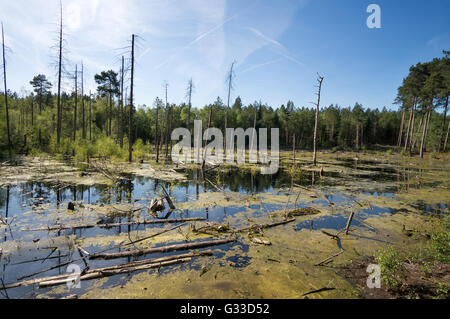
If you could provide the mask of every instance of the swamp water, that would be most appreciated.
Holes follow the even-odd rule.
[[[361,256],[371,256],[381,247],[391,244],[405,248],[424,244],[421,238],[407,238],[400,233],[404,224],[409,229],[416,229],[449,211],[449,170],[444,161],[430,161],[427,165],[406,163],[397,158],[390,161],[368,158],[363,160],[329,155],[319,165],[324,171],[309,167],[306,158],[294,166],[285,159],[279,173],[272,176],[259,175],[254,167],[228,167],[203,173],[196,169],[176,169],[176,175],[164,174],[158,179],[145,173],[148,166],[142,165],[122,174],[122,180],[113,182],[101,176],[93,177],[84,176],[76,169],[65,169],[66,174],[36,178],[30,173],[24,174],[2,165],[0,188],[0,286],[13,283],[26,276],[41,272],[26,279],[65,274],[71,261],[82,269],[86,267],[76,246],[81,247],[91,254],[155,234],[180,224],[131,225],[48,231],[30,231],[30,229],[63,225],[128,223],[132,221],[201,218],[206,220],[190,222],[179,228],[127,248],[138,249],[218,239],[233,238],[235,242],[207,248],[213,250],[213,256],[201,256],[181,264],[84,281],[76,288],[69,289],[66,285],[40,289],[36,284],[4,290],[1,298],[60,298],[74,293],[81,298],[301,298],[305,293],[326,287],[335,289],[307,296],[311,298],[358,298],[358,289],[337,273],[339,269]],[[283,221],[283,211],[299,207],[317,209],[319,214],[297,217],[294,222],[263,230],[256,234],[221,232],[198,233],[194,231],[210,223],[232,229],[239,229]],[[90,269],[105,267],[141,260],[185,253],[185,251],[106,260],[86,260]],[[167,190],[177,209],[171,212],[166,202],[165,210],[153,215],[147,209],[152,199],[163,196],[163,188]],[[345,228],[350,211],[357,213],[350,234],[337,241],[324,234],[322,230],[335,234]],[[314,265],[341,250],[345,251],[323,267]],[[75,203],[75,210],[67,210],[69,203]]]

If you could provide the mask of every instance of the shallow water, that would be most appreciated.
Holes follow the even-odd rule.
[[[390,216],[410,209],[392,205],[397,199],[397,194],[406,188],[420,189],[439,182],[429,181],[416,185],[413,178],[424,170],[387,164],[368,160],[339,159],[332,164],[339,169],[324,170],[323,174],[307,170],[300,170],[293,173],[283,170],[272,176],[260,175],[249,169],[230,168],[219,172],[212,171],[203,176],[199,170],[185,170],[186,181],[170,182],[132,175],[124,175],[124,180],[114,185],[74,186],[62,186],[57,182],[40,182],[30,181],[0,188],[0,210],[2,218],[11,225],[0,228],[3,251],[0,261],[0,277],[5,284],[15,282],[20,277],[44,270],[80,258],[79,253],[73,246],[73,240],[80,240],[87,251],[94,252],[112,247],[122,241],[135,238],[156,230],[165,230],[165,225],[147,225],[56,231],[29,232],[24,229],[62,224],[93,223],[117,223],[130,221],[137,217],[166,219],[179,218],[206,218],[208,222],[227,223],[234,228],[268,218],[273,212],[294,207],[298,190],[294,185],[307,186],[321,191],[327,199],[300,191],[297,207],[318,207],[327,212],[316,217],[300,218],[291,226],[295,232],[327,230],[340,230],[346,226],[348,216],[345,212],[356,210],[361,221],[378,216]],[[237,271],[249,267],[255,262],[254,250],[250,251],[248,241],[214,247],[216,266],[230,265]],[[156,216],[150,216],[145,209],[137,214],[125,214],[115,209],[113,205],[121,204],[127,207],[147,207],[151,199],[162,195],[160,184],[164,186],[179,209],[173,212],[167,207]],[[448,212],[448,202],[428,203],[423,199],[406,204],[420,212],[437,215]],[[29,286],[7,290],[9,298],[34,298],[53,291]],[[202,265],[194,261],[178,266],[172,266],[160,270],[159,275],[188,271],[201,271]],[[190,241],[205,240],[190,233],[165,237],[154,243],[154,247],[185,242],[182,236],[191,236]],[[102,282],[100,288],[124,286],[135,275],[149,271],[141,271],[130,275],[112,277]],[[134,261],[130,257],[109,261],[89,261],[90,269]],[[49,276],[65,273],[67,265],[46,272],[37,276]],[[95,281],[89,281],[77,293],[81,295],[94,289]],[[374,230],[355,220],[352,226],[370,234]],[[77,208],[74,213],[66,209],[69,202],[76,203]],[[226,200],[218,188],[231,195],[232,199]],[[374,201],[368,208],[364,200],[368,198]],[[52,296],[57,297],[64,294],[53,292]],[[334,203],[331,211],[329,202]],[[156,254],[150,257],[164,256]]]

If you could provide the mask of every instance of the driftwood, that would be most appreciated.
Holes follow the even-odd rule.
[[[139,270],[142,270],[135,267],[142,267],[150,265],[154,268],[161,266],[168,265],[167,263],[182,260],[190,259],[199,256],[207,256],[212,255],[212,251],[208,250],[208,251],[186,254],[157,258],[133,262],[119,265],[100,268],[96,269],[88,270],[82,275],[80,279],[85,280],[89,278],[82,276],[90,275],[93,277],[88,279],[99,278],[91,275],[113,275],[114,270],[118,273],[119,269],[123,271],[129,270],[128,272]],[[65,274],[28,280],[24,281],[19,281],[12,284],[4,285],[3,289],[9,289],[24,286],[45,283],[50,284],[48,283],[56,284],[66,283],[76,276],[73,272]]]
[[[313,294],[322,292],[327,291],[337,290],[335,289],[337,288],[331,288],[325,287],[317,290],[311,291],[302,295],[302,297],[303,297]]]
[[[138,257],[144,255],[155,253],[163,253],[167,252],[187,250],[203,248],[208,247],[230,243],[237,241],[234,239],[226,239],[220,240],[199,242],[184,244],[180,244],[160,247],[144,249],[140,249],[115,253],[95,254],[88,257],[91,259],[111,259],[122,258],[131,256]]]
[[[297,184],[294,184],[295,187],[300,188],[313,193],[319,198],[319,197],[328,202],[329,206],[333,207],[335,204],[328,199],[327,197],[322,194],[321,194],[316,191],[305,187]]]
[[[186,262],[192,260],[192,258],[184,258],[171,261],[149,264],[138,266],[118,269],[105,271],[99,271],[95,272],[91,271],[88,273],[81,275],[78,278],[73,278],[77,275],[72,274],[71,277],[41,282],[39,284],[39,288],[42,288],[56,286],[73,282],[75,279],[80,281],[85,280],[89,280],[122,274],[124,274],[141,270],[145,270],[154,268],[158,268]]]
[[[176,210],[176,208],[173,202],[168,193],[164,187],[163,185],[159,184],[165,194],[165,197],[168,203],[171,210]]]
[[[352,222],[355,215],[355,212],[351,212],[351,213],[348,220],[345,231],[345,235],[348,235],[349,230]]]
[[[336,257],[344,253],[344,250],[341,250],[341,251],[327,258],[315,265],[316,266],[320,266]]]
[[[339,236],[337,235],[332,234],[327,232],[323,230],[322,229],[322,233],[333,238],[334,240],[338,240],[339,238]]]
[[[22,229],[22,231],[27,231],[31,232],[40,231],[52,231],[71,230],[78,229],[97,228],[95,227],[102,228],[107,228],[124,226],[135,225],[163,224],[166,223],[181,223],[194,221],[203,221],[207,219],[203,218],[187,218],[185,219],[178,219],[156,220],[148,220],[132,222],[117,223],[103,224],[95,224],[73,225],[63,226],[63,225],[43,227],[39,228],[29,229]]]
[[[123,243],[110,248],[104,250],[96,253],[102,253],[116,249],[123,247],[121,246],[126,246],[133,245],[140,242],[153,238],[162,234],[166,233],[184,226],[186,223],[183,224],[173,228],[166,230],[162,231],[147,237],[131,242],[125,244]],[[77,259],[54,266],[35,273],[18,278],[20,280],[21,280],[32,277],[36,275],[44,273],[70,264],[78,261],[83,260],[83,262],[85,258],[84,256],[81,258]],[[90,256],[91,254],[83,249],[84,248],[79,247],[83,254],[87,256]]]
[[[249,227],[243,228],[236,231],[237,232],[255,231],[259,231],[261,230],[270,228],[278,226],[283,225],[296,221],[295,217],[294,219],[287,220],[282,222],[279,222],[271,224],[266,224],[258,225],[260,224],[253,225]]]

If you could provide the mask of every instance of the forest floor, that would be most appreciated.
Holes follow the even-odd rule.
[[[442,224],[449,212],[450,186],[450,153],[427,158],[408,157],[390,152],[367,151],[363,152],[319,152],[317,166],[311,165],[311,152],[297,152],[294,161],[292,152],[281,152],[281,170],[275,175],[260,175],[258,165],[227,165],[209,167],[204,173],[195,165],[157,164],[152,156],[141,163],[118,163],[102,160],[91,160],[89,164],[45,158],[23,158],[13,165],[9,163],[0,165],[0,233],[3,237],[0,241],[0,286],[20,282],[25,275],[35,279],[64,274],[68,265],[74,263],[85,269],[96,269],[138,262],[144,263],[149,258],[166,258],[185,251],[99,260],[83,255],[82,251],[91,254],[107,250],[109,254],[179,244],[197,244],[202,242],[226,239],[231,242],[212,247],[212,256],[180,257],[180,262],[153,270],[138,268],[134,271],[114,273],[81,282],[81,288],[70,288],[65,285],[47,286],[34,283],[7,289],[3,296],[15,298],[57,298],[75,294],[80,298],[337,298],[447,298],[450,279],[448,259],[441,259],[448,251],[448,228]],[[381,289],[367,289],[367,265],[381,264],[383,281]],[[154,199],[164,199],[162,209],[153,213],[150,208]],[[165,199],[168,195],[176,208],[172,209]],[[345,229],[350,217],[354,215],[346,236]],[[435,250],[439,250],[440,260],[436,259]],[[201,248],[190,252],[206,252]],[[142,224],[149,221],[159,224]]]

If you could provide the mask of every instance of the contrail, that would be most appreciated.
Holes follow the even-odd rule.
[[[220,29],[226,24],[238,17],[238,16],[242,14],[242,12],[240,12],[225,20],[225,21],[218,25],[208,31],[205,32],[197,37],[192,41],[176,53],[172,55],[167,59],[160,64],[155,67],[155,69],[159,69],[160,68],[166,64],[181,52],[185,50],[198,42],[212,33]]]
[[[288,54],[284,52],[289,52],[282,44],[275,40],[268,37],[258,30],[254,28],[250,27],[246,28],[251,31],[266,42],[272,44],[281,49],[281,51],[282,52],[278,51],[276,53],[300,66],[304,66],[305,65],[293,57],[289,54]]]

